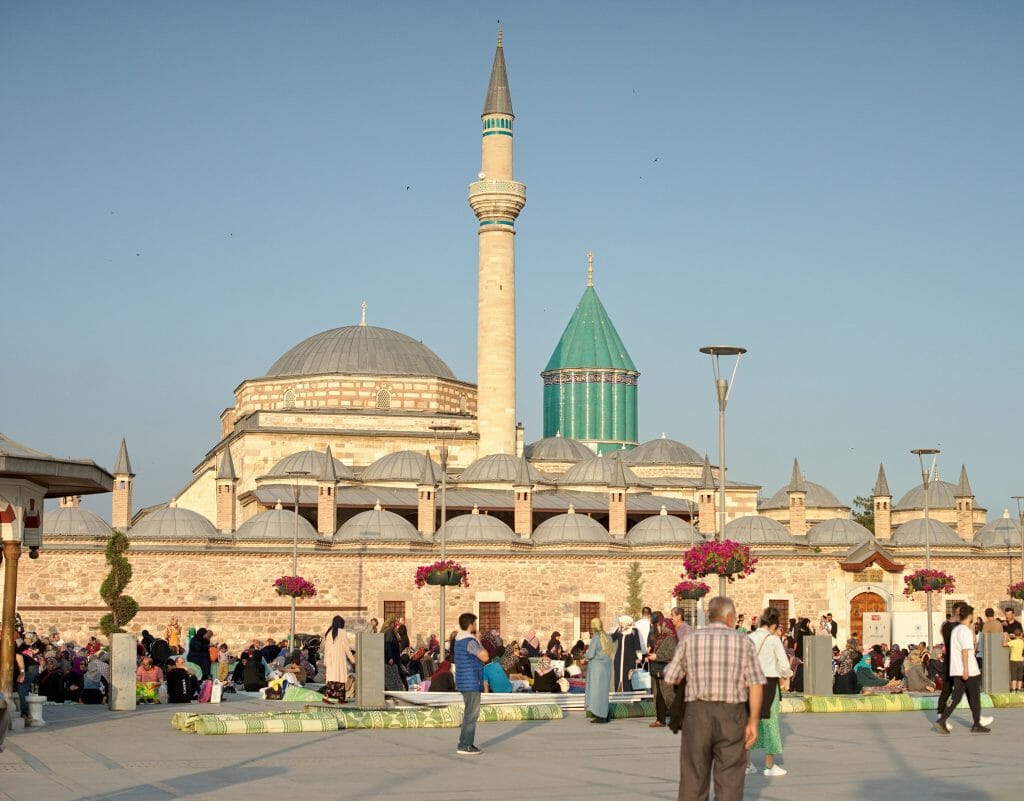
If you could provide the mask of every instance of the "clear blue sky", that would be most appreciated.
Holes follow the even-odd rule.
[[[476,223],[465,198],[479,168],[480,115],[500,15],[516,116],[516,174],[529,190],[517,227],[519,406],[529,440],[541,436],[541,371],[584,288],[586,249],[595,251],[597,289],[640,370],[640,437],[668,434],[716,457],[716,413],[710,364],[696,349],[717,341],[748,346],[728,412],[730,475],[775,490],[787,481],[792,459],[846,501],[869,490],[882,459],[897,497],[919,479],[909,448],[941,445],[940,476],[951,480],[966,461],[978,500],[996,516],[1024,486],[1021,464],[1022,324],[1024,6],[1016,3],[482,4],[256,3],[7,3],[0,10],[0,250],[4,368],[0,431],[31,446],[112,466],[121,435],[129,439],[139,506],[169,499],[219,436],[218,416],[241,380],[261,375],[282,352],[314,332],[358,322],[360,301],[369,303],[369,322],[420,337],[467,380],[475,380]]]

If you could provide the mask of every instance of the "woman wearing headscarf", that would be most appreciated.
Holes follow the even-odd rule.
[[[44,668],[38,677],[39,689],[39,694],[46,697],[49,702],[63,703],[66,696],[66,681],[57,659],[51,656],[46,658]]]
[[[861,658],[858,648],[857,639],[852,638],[847,641],[846,646],[840,654],[836,663],[836,670],[834,680],[834,694],[857,694],[860,690],[854,668]]]
[[[593,722],[602,723],[609,723],[609,694],[611,689],[612,671],[612,660],[617,649],[605,631],[601,620],[595,617],[590,622],[591,640],[586,654],[587,666],[585,692],[585,707],[593,716]]]
[[[651,646],[648,654],[655,708],[655,720],[649,727],[665,727],[674,691],[674,687],[664,681],[664,672],[672,658],[678,645],[671,623],[661,613],[655,612],[652,616],[653,629]]]
[[[384,674],[386,691],[403,691],[408,689],[401,675],[401,659],[402,651],[397,630],[397,621],[393,618],[386,620],[382,631],[384,635]]]
[[[480,639],[481,644],[486,650],[491,661],[495,660],[499,651],[503,646],[499,631],[492,629],[482,635]]]
[[[560,632],[556,631],[553,631],[548,642],[545,652],[549,659],[556,660],[561,660],[563,657],[563,647],[560,641]]]
[[[455,692],[456,688],[452,671],[452,662],[446,659],[440,663],[437,669],[429,678],[430,684],[429,691],[434,692]]]
[[[613,691],[620,692],[632,689],[629,683],[638,658],[642,656],[642,652],[639,636],[634,626],[633,618],[628,615],[623,615],[618,618],[619,628],[610,636],[616,645],[616,652],[613,663],[614,678],[613,685]]]
[[[894,643],[889,652],[889,659],[885,671],[887,676],[890,680],[903,678],[903,668],[905,655],[899,645]]]
[[[868,694],[902,692],[902,683],[898,681],[888,681],[877,674],[872,666],[871,652],[863,655],[853,670],[863,693]]]
[[[164,638],[168,644],[171,654],[181,654],[183,650],[181,642],[181,627],[176,616],[171,618],[165,629],[165,634]]]
[[[346,701],[346,690],[348,679],[349,664],[355,664],[355,658],[348,635],[345,629],[345,620],[340,616],[334,616],[331,624],[325,632],[322,639],[323,658],[325,663],[326,679],[326,686],[323,692],[325,697],[341,702]]]
[[[541,656],[540,647],[540,641],[534,629],[527,632],[520,645],[521,654],[527,658],[531,657],[535,658]]]
[[[209,679],[211,675],[211,661],[209,651],[209,640],[207,636],[207,629],[203,628],[199,628],[191,638],[189,642],[189,646],[187,656],[187,661],[197,665],[200,669],[202,674],[200,679],[204,680]]]
[[[935,692],[935,684],[929,680],[923,663],[924,649],[919,646],[911,649],[903,663],[904,680],[907,690],[911,692]]]
[[[779,614],[777,609],[769,606],[761,615],[759,628],[748,636],[753,644],[761,667],[767,681],[763,692],[757,739],[748,751],[748,761],[750,750],[760,749],[765,752],[765,763],[764,776],[784,776],[787,771],[774,762],[782,753],[781,731],[779,726],[780,680],[789,677],[791,672],[789,660],[779,635]],[[746,770],[748,774],[756,772],[749,760]]]
[[[551,664],[551,660],[546,655],[541,657],[534,672],[533,692],[546,692],[555,693],[560,691],[558,684],[558,676]]]

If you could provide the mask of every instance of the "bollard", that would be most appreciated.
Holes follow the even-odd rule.
[[[47,701],[47,697],[33,694],[29,694],[26,698],[29,712],[29,718],[26,724],[29,727],[40,727],[44,726],[46,722],[43,718],[43,704]]]
[[[989,693],[1009,693],[1009,649],[1003,646],[1003,635],[996,633],[981,634],[982,642],[982,692]]]
[[[134,711],[136,707],[136,675],[137,641],[135,635],[128,633],[115,633],[110,636],[110,647],[109,708],[113,711]]]
[[[357,634],[356,655],[356,707],[362,709],[381,709],[386,708],[384,684],[384,635],[366,632]]]
[[[803,636],[804,669],[804,696],[833,696],[832,637],[824,635]]]

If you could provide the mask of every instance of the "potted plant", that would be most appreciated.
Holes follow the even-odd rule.
[[[1022,581],[1009,585],[1007,592],[1009,597],[1018,600],[1024,601],[1024,581]]]
[[[731,540],[725,540],[720,542],[711,541],[700,544],[686,551],[684,555],[684,567],[686,576],[693,579],[714,575],[727,577],[730,582],[736,579],[742,579],[756,571],[754,567],[758,560],[752,557],[749,547]]]
[[[273,586],[278,595],[296,598],[303,598],[314,597],[317,593],[316,587],[310,582],[299,576],[290,576],[286,575],[280,577],[274,581]]]
[[[685,579],[677,584],[673,590],[673,596],[680,600],[698,600],[702,598],[710,592],[710,586],[705,583],[686,579],[682,574],[681,577]]]
[[[414,582],[417,588],[421,588],[425,585],[458,586],[468,587],[468,570],[452,560],[446,560],[418,567],[414,577]]]
[[[904,577],[905,588],[903,594],[909,596],[918,591],[929,592],[941,592],[948,593],[955,590],[955,580],[953,576],[939,570],[931,569],[920,569],[909,574]]]

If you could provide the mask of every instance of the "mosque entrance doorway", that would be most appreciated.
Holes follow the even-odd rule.
[[[851,636],[857,639],[859,644],[863,644],[863,614],[866,613],[887,611],[887,603],[881,596],[872,592],[863,592],[851,598],[850,615],[850,626]]]

